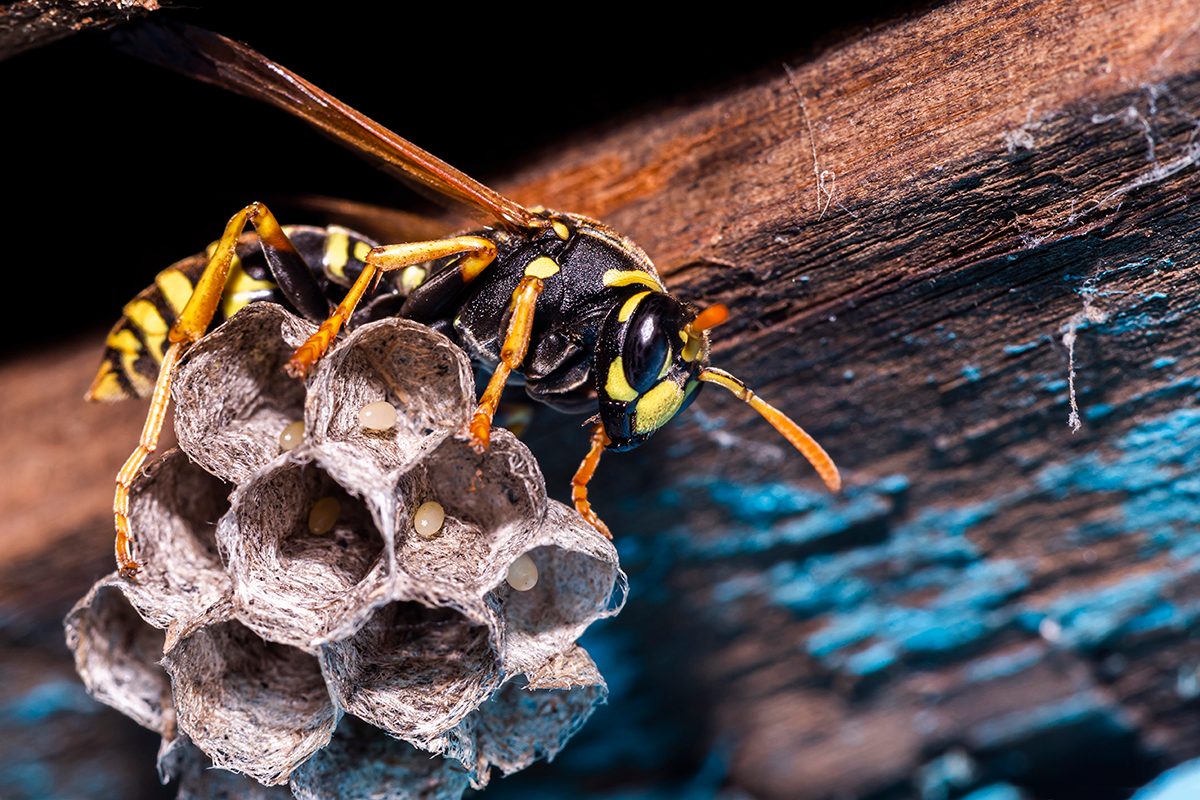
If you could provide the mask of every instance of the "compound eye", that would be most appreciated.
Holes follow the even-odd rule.
[[[640,394],[645,392],[655,384],[670,352],[669,340],[658,316],[653,314],[635,315],[625,339],[622,356],[627,379],[634,390]]]

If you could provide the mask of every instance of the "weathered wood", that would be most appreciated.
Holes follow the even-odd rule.
[[[1200,10],[1194,0],[955,2],[830,50],[809,62],[772,66],[702,101],[677,104],[554,152],[501,187],[522,201],[598,215],[640,242],[663,267],[673,288],[690,300],[728,303],[735,318],[714,333],[716,363],[738,374],[818,436],[847,472],[846,495],[832,500],[767,426],[730,398],[709,389],[687,415],[637,453],[604,458],[593,500],[617,534],[634,588],[630,606],[600,640],[640,669],[541,781],[576,774],[595,786],[660,786],[668,797],[709,780],[763,798],[944,797],[1003,780],[1038,798],[1120,798],[1163,766],[1200,755],[1200,645],[1191,636],[1200,607],[1194,537],[1200,529],[1200,358],[1195,343],[1200,323]],[[6,618],[53,622],[50,607],[78,594],[108,559],[107,509],[110,474],[136,437],[136,409],[75,407],[95,357],[86,345],[5,368],[2,419],[24,422],[0,442],[5,463],[22,465],[7,486],[0,605]],[[561,494],[586,439],[575,424],[543,417],[531,436]],[[74,458],[76,502],[66,511],[37,479]],[[1063,340],[1071,341],[1081,430],[1069,428],[1071,356]],[[76,422],[59,449],[38,457],[36,442]],[[497,796],[539,785],[537,772],[489,789]]]
[[[0,60],[48,43],[85,29],[111,26],[159,8],[158,0],[74,0],[67,2],[60,0],[17,0],[0,4]]]

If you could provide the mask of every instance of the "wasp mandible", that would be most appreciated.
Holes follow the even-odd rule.
[[[631,240],[599,222],[580,215],[523,206],[468,177],[245,45],[201,29],[151,24],[125,33],[124,47],[142,57],[285,110],[405,178],[495,220],[490,226],[437,240],[380,245],[346,228],[282,227],[263,203],[250,203],[231,218],[202,270],[166,269],[130,304],[108,338],[105,358],[87,396],[95,401],[150,395],[151,404],[139,443],[117,476],[114,503],[117,565],[128,578],[138,571],[128,517],[130,486],[147,458],[154,452],[164,421],[172,378],[185,351],[203,336],[218,313],[227,318],[250,301],[277,302],[320,326],[294,353],[285,369],[302,379],[343,329],[396,314],[442,331],[492,374],[466,432],[477,450],[485,449],[503,388],[513,372],[521,375],[531,398],[565,412],[592,414],[590,447],[571,483],[576,510],[603,535],[612,537],[590,505],[586,492],[603,450],[627,451],[641,444],[693,401],[704,382],[723,387],[756,410],[807,458],[832,492],[842,483],[835,464],[812,436],[730,374],[709,365],[709,330],[726,319],[727,310],[720,304],[701,310],[670,295],[647,254]],[[241,237],[248,224],[257,232],[257,245],[248,250]]]

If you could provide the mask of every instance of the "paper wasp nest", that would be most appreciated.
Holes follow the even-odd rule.
[[[66,619],[67,637],[82,678],[93,695],[163,736],[159,774],[180,781],[180,797],[459,798],[468,785],[484,786],[493,764],[506,774],[557,753],[606,695],[603,679],[576,639],[591,622],[619,611],[626,588],[615,550],[571,509],[548,499],[539,469],[525,446],[500,428],[483,456],[457,438],[474,407],[473,384],[468,360],[448,339],[418,324],[393,318],[357,328],[320,362],[305,386],[282,375],[282,364],[313,327],[272,304],[253,304],[194,346],[174,385],[179,448],[156,460],[133,487],[131,517],[141,571],[136,584],[113,574],[99,581]],[[394,427],[379,431],[360,424],[359,410],[382,399],[398,410]],[[414,512],[428,500],[440,504],[446,517],[436,536],[414,529]],[[517,592],[506,579],[510,565],[527,554],[537,569],[537,584]],[[303,443],[286,451],[279,440],[284,428],[303,419]],[[334,508],[318,522],[318,503]]]

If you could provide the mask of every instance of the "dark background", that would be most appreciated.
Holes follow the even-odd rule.
[[[116,53],[102,33],[74,36],[0,64],[0,92],[7,108],[0,138],[8,165],[6,255],[10,301],[50,306],[49,324],[14,327],[0,345],[0,356],[112,324],[124,303],[166,265],[200,250],[219,235],[228,216],[252,199],[277,206],[284,222],[320,222],[287,213],[287,197],[317,194],[420,210],[422,201],[404,186],[280,112]],[[169,15],[239,38],[485,183],[543,152],[644,110],[678,102],[856,36],[887,20],[919,11],[933,2],[847,2],[783,15],[739,5],[737,15],[684,14],[664,19],[596,5],[494,5],[485,16],[460,9],[432,10],[434,22],[419,27],[394,8],[381,13],[379,3],[327,3],[319,13],[278,2],[213,4],[204,9],[173,9]]]

